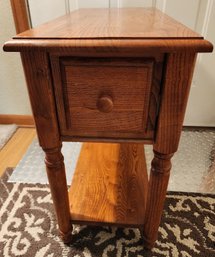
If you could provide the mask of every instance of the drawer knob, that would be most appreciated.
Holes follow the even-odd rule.
[[[97,103],[97,107],[100,112],[108,113],[112,111],[113,107],[113,101],[111,97],[109,96],[102,96],[98,99]]]

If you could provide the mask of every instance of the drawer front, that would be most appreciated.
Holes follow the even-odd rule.
[[[149,120],[150,106],[150,101],[152,90],[154,67],[155,61],[150,58],[111,59],[99,58],[72,58],[65,57],[58,59],[59,66],[53,71],[57,105],[60,123],[61,133],[64,136],[91,137],[102,138],[148,138],[147,129]]]

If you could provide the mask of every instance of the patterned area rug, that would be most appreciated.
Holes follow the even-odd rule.
[[[158,257],[163,256],[168,257],[192,257],[196,256],[203,257],[215,256],[215,196],[186,193],[168,193],[165,205],[164,213],[159,231],[159,236],[153,251],[145,251],[143,245],[138,229],[127,229],[104,227],[75,226],[73,230],[73,243],[69,246],[65,246],[61,241],[57,235],[57,227],[52,205],[49,189],[46,185],[34,184],[30,184],[8,183],[7,181],[12,172],[12,169],[8,169],[3,176],[0,183],[0,256],[9,257],[21,256],[26,257],[58,257],[62,256],[87,257],[136,257],[149,256]]]

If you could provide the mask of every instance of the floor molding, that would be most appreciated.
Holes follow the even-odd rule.
[[[18,115],[4,114],[0,114],[0,124],[15,124],[21,126],[25,126],[34,127],[35,125],[34,120],[32,115]]]

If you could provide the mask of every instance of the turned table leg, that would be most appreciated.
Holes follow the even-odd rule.
[[[153,247],[155,242],[157,238],[158,230],[163,210],[163,207],[166,195],[169,177],[171,166],[171,158],[174,154],[162,154],[154,151],[154,157],[152,161],[151,168],[151,172],[149,182],[147,201],[143,232],[144,246],[149,249]]]
[[[61,145],[60,147],[49,149],[44,149],[46,155],[45,160],[46,167],[50,188],[53,201],[57,217],[60,235],[62,239],[65,243],[69,243],[71,240],[72,224],[71,226],[70,216],[69,203],[67,186],[66,179],[64,163],[64,159],[61,150]]]
[[[44,51],[29,51],[21,53],[22,61],[23,62],[28,89],[30,99],[35,121],[39,143],[45,153],[45,158],[46,168],[53,200],[60,232],[62,238],[65,243],[70,242],[71,232],[70,213],[68,195],[65,172],[63,157],[61,151],[61,138],[57,116],[56,106],[53,88],[52,76],[50,70],[50,62],[49,55]]]
[[[145,244],[146,248],[152,248],[156,240],[166,194],[171,166],[171,159],[174,153],[177,151],[182,128],[185,111],[189,93],[196,56],[194,52],[185,52],[183,53],[171,53],[167,55],[165,72],[162,84],[162,88],[158,118],[157,122],[155,139],[153,147],[154,151],[154,158],[152,162],[151,173],[149,183],[146,208],[143,230],[143,236],[145,240]]]

